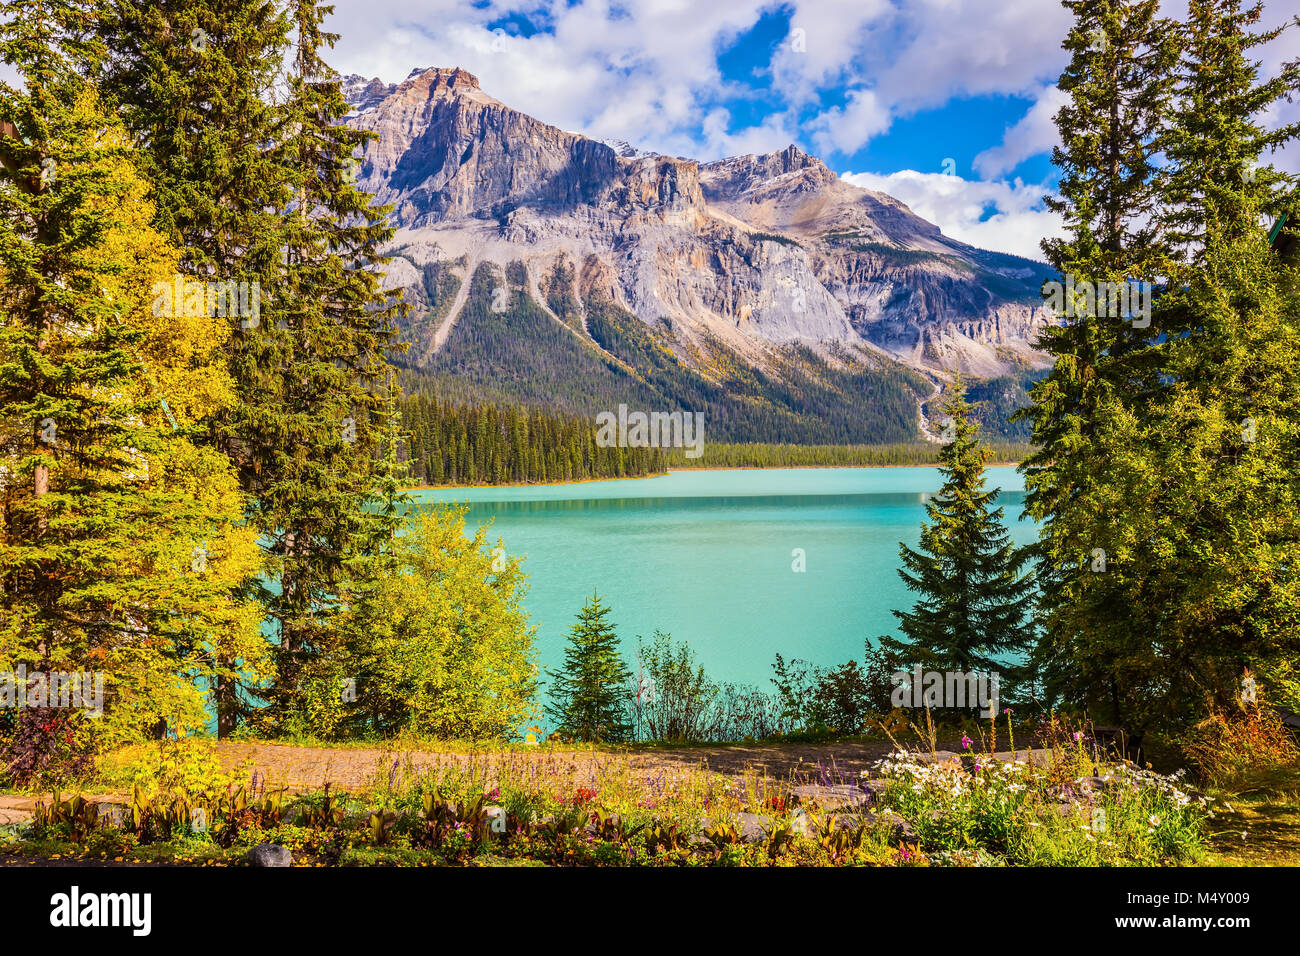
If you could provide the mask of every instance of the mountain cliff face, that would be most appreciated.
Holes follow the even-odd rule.
[[[650,397],[683,402],[682,381],[735,398],[739,379],[768,381],[739,414],[799,415],[798,376],[810,373],[833,392],[863,373],[905,379],[923,396],[931,381],[957,370],[978,377],[1016,375],[1045,363],[1031,344],[1049,316],[1036,293],[1048,269],[1040,264],[959,244],[891,197],[844,183],[819,160],[796,148],[705,163],[642,153],[625,143],[603,143],[547,125],[486,95],[473,76],[460,69],[428,69],[394,86],[349,76],[344,91],[356,110],[346,122],[377,134],[361,158],[359,184],[391,207],[398,228],[387,284],[408,289],[419,309],[408,330],[413,367],[473,386],[462,359],[474,338],[495,334],[483,325],[526,306],[567,334],[567,341],[634,383],[653,380],[644,362],[672,362],[674,386]],[[630,386],[613,383],[608,390],[573,405],[588,410]],[[648,358],[624,341],[644,337],[653,345]],[[624,331],[622,355],[610,338],[613,325]],[[497,381],[514,381],[518,369],[496,369]],[[781,426],[783,441],[811,433]],[[845,408],[860,406],[863,396],[844,393]],[[853,440],[881,440],[849,427]],[[471,314],[473,328],[456,331]]]

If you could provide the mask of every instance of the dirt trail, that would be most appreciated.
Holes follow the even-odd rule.
[[[610,751],[565,750],[548,747],[469,753],[414,749],[399,746],[366,748],[318,747],[224,741],[216,743],[218,759],[224,771],[250,777],[255,771],[270,789],[286,787],[292,791],[315,790],[329,783],[336,789],[355,790],[395,772],[404,777],[427,769],[471,767],[488,779],[502,769],[539,778],[568,778],[574,786],[593,785],[602,777],[627,771],[644,778],[678,778],[701,768],[738,778],[751,769],[772,778],[798,777],[801,782],[847,782],[894,748],[883,742],[763,743]],[[40,797],[0,796],[0,822],[16,822],[29,814]],[[120,800],[124,795],[99,794],[86,797],[96,801]]]
[[[391,748],[324,748],[244,743],[219,743],[219,756],[224,770],[234,771],[247,761],[273,785],[297,789],[321,787],[327,781],[340,788],[356,787],[390,772],[395,761],[400,771],[457,766],[483,768],[506,766],[568,771],[578,776],[623,768],[657,774],[663,771],[682,772],[702,768],[737,777],[750,768],[781,779],[796,773],[817,776],[819,760],[828,773],[835,767],[837,777],[854,777],[893,748],[886,742],[829,742],[815,744],[742,744],[612,752],[574,751],[545,748],[474,754]]]
[[[649,780],[675,779],[703,769],[738,778],[751,770],[770,779],[835,785],[853,782],[877,760],[895,749],[886,741],[829,741],[817,743],[766,743],[676,747],[605,752],[557,749],[548,747],[469,753],[407,748],[399,746],[365,748],[317,747],[225,741],[215,744],[223,771],[250,776],[256,772],[268,788],[286,787],[291,791],[316,790],[328,783],[340,790],[354,790],[397,773],[403,778],[426,769],[471,768],[487,782],[503,770],[514,776],[566,779],[575,786],[596,785],[602,777],[626,773]],[[0,796],[0,824],[24,821],[42,796]],[[938,759],[949,760],[960,750],[960,739],[938,741]],[[98,802],[123,800],[125,794],[87,794],[85,798]]]

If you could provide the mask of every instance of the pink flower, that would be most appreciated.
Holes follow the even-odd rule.
[[[961,738],[961,742],[963,749],[969,749],[973,742],[969,737],[963,734],[963,737]]]

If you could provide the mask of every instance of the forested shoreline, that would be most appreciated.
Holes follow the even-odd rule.
[[[664,471],[664,457],[658,449],[598,446],[595,429],[589,420],[517,406],[457,404],[418,394],[401,402],[410,477],[418,484],[432,486],[455,485],[547,483],[646,476]]]
[[[698,459],[688,459],[678,450],[670,450],[665,457],[667,467],[674,469],[709,468],[880,467],[933,466],[940,462],[942,447],[939,443],[917,442],[879,445],[784,445],[713,443],[708,445],[704,456]],[[987,442],[990,464],[1012,464],[1021,462],[1033,448],[1026,443]]]
[[[445,487],[559,483],[650,476],[673,470],[728,468],[877,467],[927,466],[938,464],[941,445],[923,442],[870,445],[795,445],[705,442],[703,456],[688,458],[683,449],[601,447],[596,441],[596,429],[590,419],[513,405],[468,405],[419,394],[401,400],[400,408],[404,431],[402,445],[412,487]],[[994,442],[988,445],[992,462],[1017,464],[1032,450],[1027,443]]]

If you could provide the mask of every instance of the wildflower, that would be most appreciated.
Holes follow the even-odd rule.
[[[1073,740],[1076,744],[1081,742],[1083,734],[1077,731],[1072,734]]]
[[[961,742],[963,749],[969,749],[973,742],[969,737],[964,734],[962,738],[961,737]]]
[[[1160,818],[1156,815],[1152,814],[1148,819],[1148,824],[1152,827],[1158,826],[1160,823]]]

